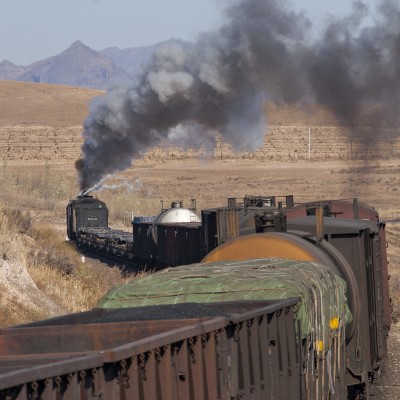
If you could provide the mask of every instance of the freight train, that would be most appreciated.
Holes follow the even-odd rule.
[[[247,196],[241,201],[230,197],[226,206],[203,210],[197,215],[195,200],[188,209],[179,200],[155,216],[133,218],[131,232],[113,230],[108,225],[108,211],[105,203],[91,196],[81,196],[67,205],[67,236],[81,246],[147,268],[160,270],[124,287],[111,290],[92,311],[57,318],[0,331],[0,398],[50,398],[184,399],[344,399],[369,398],[369,383],[378,379],[381,372],[391,320],[386,251],[385,225],[375,209],[352,199],[295,203],[293,196]]]

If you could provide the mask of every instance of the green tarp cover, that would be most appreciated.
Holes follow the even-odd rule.
[[[193,302],[202,303],[247,300],[267,300],[300,297],[301,301],[296,312],[296,317],[299,321],[303,337],[312,333],[316,340],[322,340],[326,343],[327,337],[344,328],[344,321],[351,322],[351,315],[346,304],[346,283],[325,266],[314,262],[310,262],[276,259],[252,259],[254,260],[201,263],[165,269],[133,280],[127,284],[113,288],[99,301],[98,308],[118,308]]]

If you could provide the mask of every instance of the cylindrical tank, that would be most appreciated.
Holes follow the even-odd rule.
[[[194,210],[182,207],[182,202],[174,202],[171,204],[171,208],[164,210],[157,216],[153,224],[152,229],[152,236],[155,243],[157,243],[157,225],[164,224],[190,223],[196,222],[197,223],[201,222],[201,220]]]
[[[277,258],[293,260],[310,261],[314,261],[322,264],[328,267],[337,275],[346,281],[347,285],[346,293],[349,307],[352,314],[353,318],[346,331],[346,337],[349,341],[354,334],[360,314],[360,302],[358,285],[352,269],[346,260],[336,248],[326,241],[319,243],[313,238],[309,236],[301,238],[301,234],[277,232],[261,233],[240,236],[212,250],[201,262],[228,261],[236,261],[266,258]]]

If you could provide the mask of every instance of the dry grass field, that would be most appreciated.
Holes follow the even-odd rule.
[[[353,131],[339,126],[332,115],[317,107],[283,106],[268,104],[266,110],[269,127],[263,147],[255,153],[235,153],[224,143],[218,143],[214,151],[206,142],[203,148],[184,150],[161,143],[159,147],[150,150],[128,170],[114,178],[114,182],[129,183],[116,191],[105,190],[96,194],[111,210],[111,226],[129,228],[131,215],[152,215],[159,211],[161,201],[183,200],[187,205],[191,198],[196,198],[198,209],[224,204],[228,196],[240,198],[246,195],[294,195],[296,201],[358,197],[360,201],[374,206],[387,223],[390,284],[395,320],[400,317],[400,205],[399,201],[400,173],[400,137],[398,128],[389,127],[379,130],[364,125]],[[0,288],[4,294],[0,301],[0,325],[6,325],[61,313],[91,308],[108,288],[127,279],[118,270],[89,259],[84,263],[71,245],[65,242],[65,206],[78,192],[74,163],[80,153],[82,123],[87,113],[89,100],[102,92],[60,86],[0,81],[0,259],[4,268],[0,268]],[[390,344],[392,371],[399,373],[393,366],[399,363],[398,345],[400,327],[394,323]],[[394,391],[385,393],[385,383],[376,389],[376,398],[397,398]],[[20,285],[11,271],[22,266],[29,272]]]

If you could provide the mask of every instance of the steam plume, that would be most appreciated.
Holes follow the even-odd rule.
[[[394,0],[380,0],[375,26],[361,27],[369,11],[361,1],[354,1],[352,14],[340,20],[332,18],[318,40],[311,40],[311,22],[302,14],[291,11],[286,0],[239,0],[226,11],[226,22],[218,31],[202,34],[194,44],[176,40],[157,51],[141,76],[131,85],[111,87],[105,96],[97,98],[91,105],[90,113],[84,124],[83,158],[76,162],[80,177],[81,190],[85,190],[97,184],[105,176],[129,167],[133,159],[165,137],[178,137],[183,144],[195,143],[198,137],[212,136],[217,132],[237,150],[253,150],[262,144],[265,128],[263,105],[266,99],[280,102],[315,101],[331,109],[343,124],[356,126],[361,103],[379,101],[380,107],[375,119],[380,122],[397,113],[400,84],[398,80],[400,64],[400,29],[398,23],[400,12]]]

